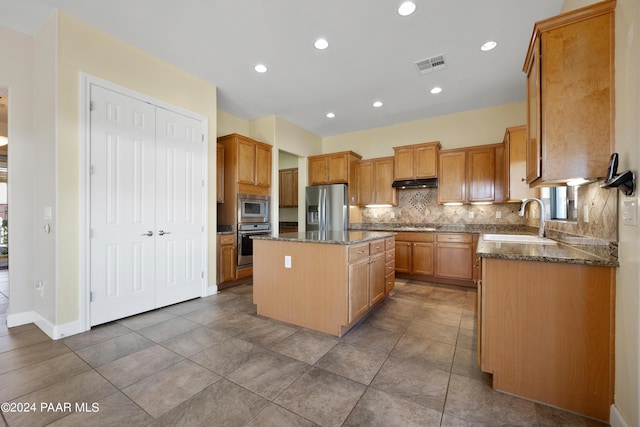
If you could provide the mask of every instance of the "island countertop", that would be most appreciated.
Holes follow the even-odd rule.
[[[282,233],[277,236],[265,235],[253,236],[252,239],[257,240],[269,240],[295,242],[332,244],[345,245],[349,245],[379,239],[393,236],[397,233],[391,232],[385,232],[358,230],[350,230],[348,231],[330,232],[310,231],[304,232]]]

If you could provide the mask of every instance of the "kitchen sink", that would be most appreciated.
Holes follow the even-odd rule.
[[[542,238],[538,236],[534,235],[522,234],[485,234],[482,236],[485,241],[511,243],[534,244],[555,245],[558,243],[553,240],[546,238]]]

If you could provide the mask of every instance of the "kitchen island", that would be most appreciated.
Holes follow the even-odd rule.
[[[304,233],[287,233],[276,236],[261,236],[253,238],[253,267],[254,271],[253,296],[258,314],[271,318],[337,336],[343,335],[387,296],[393,288],[395,264],[394,233],[365,231],[325,232],[312,231]]]
[[[490,242],[481,236],[476,253],[482,259],[482,278],[478,287],[478,356],[482,371],[493,374],[493,388],[498,390],[555,406],[608,422],[610,406],[613,402],[614,368],[615,270],[618,261],[610,255],[608,246],[571,245],[560,242],[554,245]]]

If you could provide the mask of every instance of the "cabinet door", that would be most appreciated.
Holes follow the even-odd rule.
[[[224,145],[220,143],[217,143],[216,152],[216,203],[224,203],[224,151],[225,153]]]
[[[235,270],[237,261],[236,256],[236,249],[235,245],[224,245],[220,247],[219,256],[219,283],[222,283],[230,281],[235,280]]]
[[[417,147],[415,150],[415,178],[432,178],[437,176],[437,151],[435,146],[431,145],[426,147]]]
[[[411,268],[412,242],[396,240],[395,245],[395,271],[402,273],[411,273]]]
[[[279,207],[297,207],[298,203],[298,168],[292,168],[290,169],[284,169],[279,171]]]
[[[244,184],[255,185],[256,158],[256,146],[254,142],[241,139],[238,139],[237,144],[237,183]]]
[[[415,274],[430,275],[434,275],[434,268],[433,270],[434,260],[433,243],[427,242],[414,242],[412,248],[412,269],[411,273]]]
[[[373,175],[374,179],[373,188],[374,188],[373,195],[374,200],[373,203],[378,204],[386,204],[397,205],[397,190],[392,187],[394,172],[394,160],[391,156],[390,158],[378,159],[373,163],[374,171]]]
[[[529,184],[541,177],[541,147],[539,138],[540,132],[540,44],[539,39],[534,44],[532,61],[527,76],[527,113],[526,168],[526,182]]]
[[[309,170],[308,173],[309,185],[313,185],[326,184],[328,181],[328,158],[323,156],[319,157],[310,157],[308,163]]]
[[[473,245],[466,243],[437,243],[436,250],[436,268],[435,275],[439,277],[456,279],[473,280]]]
[[[372,306],[385,298],[385,290],[386,286],[385,277],[385,256],[384,251],[370,257],[369,272],[370,305]]]
[[[482,149],[472,149],[467,152],[467,170],[468,202],[490,202],[495,201],[496,163],[496,152],[495,148],[484,148]]]
[[[256,156],[255,185],[263,187],[270,187],[271,183],[271,147],[263,144],[256,144]]]
[[[439,161],[438,203],[457,202],[466,202],[466,151],[456,151],[454,152],[440,153]]]
[[[407,180],[415,178],[414,163],[414,148],[394,148],[394,161],[395,165],[394,172],[394,180]]]
[[[363,315],[368,310],[370,301],[369,294],[369,257],[365,257],[359,261],[349,265],[349,290],[348,319],[349,323],[353,322]]]
[[[505,137],[505,144],[508,151],[508,162],[507,166],[508,174],[508,200],[513,201],[518,201],[527,198],[536,197],[536,190],[528,187],[527,180],[527,173],[526,169],[527,161],[526,140],[527,138],[526,125],[507,129]]]
[[[374,162],[370,161],[365,161],[363,162],[358,162],[356,166],[357,196],[357,203],[359,206],[363,206],[374,203],[374,188],[375,184],[374,179]]]
[[[341,154],[339,155],[332,155],[328,156],[328,183],[349,183],[349,176],[348,172],[349,168],[349,156],[345,154]]]

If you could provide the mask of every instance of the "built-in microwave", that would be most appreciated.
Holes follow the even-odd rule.
[[[269,210],[270,196],[263,196],[243,194],[237,194],[238,208],[238,224],[249,223],[270,223],[270,218]]]

